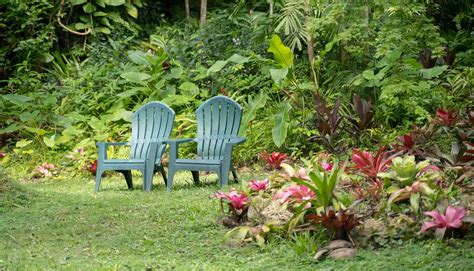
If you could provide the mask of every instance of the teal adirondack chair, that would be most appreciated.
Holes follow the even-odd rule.
[[[144,184],[143,189],[147,191],[151,191],[153,176],[155,172],[160,171],[166,184],[167,182],[166,174],[161,163],[161,159],[166,147],[166,140],[168,140],[172,130],[175,116],[174,111],[165,104],[158,102],[150,102],[141,107],[132,117],[132,138],[130,142],[101,142],[97,143],[98,149],[98,160],[95,191],[97,192],[99,189],[103,172],[107,170],[114,170],[123,174],[126,180],[128,188],[131,190],[133,187],[131,169],[139,170],[143,173]],[[107,159],[107,146],[123,146],[130,145],[130,159]]]
[[[237,175],[233,167],[231,157],[233,147],[237,144],[243,143],[246,139],[238,136],[242,114],[242,110],[241,106],[231,99],[224,96],[216,96],[206,101],[196,110],[197,122],[197,138],[193,139],[180,139],[167,141],[170,145],[170,151],[168,169],[168,177],[167,190],[170,191],[173,184],[174,173],[179,170],[191,170],[195,182],[199,183],[199,171],[212,171],[217,173],[219,178],[219,182],[221,186],[228,184],[229,174],[231,170],[235,181],[237,181]],[[197,143],[197,159],[178,159],[178,150],[179,144],[193,141]]]

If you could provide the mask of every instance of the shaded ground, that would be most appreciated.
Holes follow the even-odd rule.
[[[211,180],[199,187],[192,185],[191,174],[180,175],[172,193],[166,193],[160,177],[155,177],[153,190],[149,193],[141,192],[141,179],[135,176],[136,190],[128,192],[124,181],[116,177],[104,179],[100,193],[93,193],[94,185],[93,179],[55,180],[24,184],[26,188],[32,195],[31,200],[22,206],[4,207],[0,211],[0,269],[46,269],[140,269],[149,268],[158,269],[243,270],[277,269],[282,270],[351,269],[377,270],[390,269],[420,269],[474,270],[474,252],[469,242],[459,242],[450,245],[434,241],[375,251],[361,250],[355,259],[336,262],[328,260],[316,264],[309,261],[312,252],[304,250],[304,244],[283,240],[275,240],[262,249],[255,245],[240,247],[228,247],[221,242],[226,229],[214,224],[219,215],[217,202],[208,196],[218,189],[216,183]]]

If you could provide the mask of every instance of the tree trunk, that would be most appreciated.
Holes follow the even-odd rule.
[[[203,28],[206,22],[207,12],[207,0],[201,0],[200,11],[200,27]]]
[[[190,11],[189,4],[189,0],[184,0],[185,6],[185,10],[186,20],[189,20],[190,18]]]
[[[319,88],[318,83],[318,82],[314,68],[314,60],[315,56],[314,49],[314,43],[313,43],[311,30],[309,26],[311,19],[311,13],[312,15],[310,0],[306,0],[305,3],[306,14],[305,23],[307,31],[307,36],[306,40],[308,59],[310,63],[310,69],[309,71],[311,79],[314,83],[317,89]]]

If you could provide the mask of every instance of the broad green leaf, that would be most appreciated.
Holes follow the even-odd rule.
[[[5,128],[1,129],[0,130],[0,134],[2,134],[11,133],[16,131],[20,129],[21,127],[19,126],[15,123],[12,124]]]
[[[133,112],[129,111],[125,111],[127,110],[123,111],[122,110],[121,117],[124,121],[131,122],[133,114]]]
[[[115,6],[119,6],[125,4],[125,0],[104,0],[104,2],[106,5]]]
[[[128,56],[133,63],[140,65],[144,65],[149,66],[150,64],[149,60],[148,59],[149,56],[148,53],[141,51],[128,51]]]
[[[100,132],[106,131],[108,127],[107,126],[103,121],[95,117],[91,117],[91,118],[88,123],[90,127],[92,127],[95,131]]]
[[[242,119],[241,126],[240,125],[239,135],[241,136],[245,136],[246,131],[249,124],[256,116],[257,115],[257,111],[265,106],[268,97],[264,92],[260,92],[258,96],[253,99],[250,95],[248,98],[248,104],[245,110],[244,111],[245,113]]]
[[[273,35],[272,39],[270,41],[268,51],[269,52],[273,53],[275,59],[278,64],[283,68],[291,67],[293,64],[294,59],[294,55],[289,47],[285,46],[282,42],[278,35]]]
[[[418,193],[414,193],[410,195],[410,204],[415,214],[417,214],[419,212],[420,194]]]
[[[219,60],[220,61],[216,61],[207,71],[207,74],[208,76],[213,73],[219,72],[228,62],[229,61],[225,61]]]
[[[100,11],[96,11],[98,12],[94,12],[93,15],[93,16],[98,17],[107,16],[108,14],[104,12]]]
[[[162,100],[162,102],[171,106],[178,106],[187,104],[193,101],[194,99],[194,98],[187,95],[171,95],[166,98]]]
[[[24,127],[24,129],[39,136],[42,136],[46,134],[48,132],[45,130],[40,128],[32,127]]]
[[[73,5],[79,5],[87,2],[87,0],[70,0],[70,3]]]
[[[438,66],[428,69],[422,69],[419,71],[419,75],[423,77],[425,79],[430,79],[435,78],[442,74],[448,67],[448,65],[444,65],[442,66]]]
[[[19,115],[21,121],[24,122],[28,122],[28,121],[37,117],[39,113],[38,111],[34,111],[32,112],[23,112],[23,113]]]
[[[99,20],[100,23],[105,26],[109,28],[113,28],[112,24],[111,26],[109,19],[108,21],[108,18],[104,17],[100,17]]]
[[[94,0],[94,3],[99,6],[103,8],[105,8],[106,4],[105,5],[105,0]],[[95,13],[94,16],[96,16]]]
[[[366,70],[364,71],[363,71],[362,75],[365,79],[370,80],[376,79],[375,78],[374,71],[372,70]]]
[[[34,99],[28,96],[16,94],[8,94],[0,96],[3,98],[3,99],[15,104],[22,106],[27,106],[31,104],[27,102],[33,101]]]
[[[83,6],[83,8],[84,12],[88,13],[92,13],[92,12],[96,11],[96,9],[95,5],[91,3],[87,3],[87,4]]]
[[[43,139],[43,141],[47,147],[52,148],[55,146],[55,135],[52,135],[52,136],[48,138],[49,137],[44,136]]]
[[[125,6],[127,13],[132,17],[136,19],[138,18],[138,12],[137,8],[134,5],[127,3],[126,2]]]
[[[287,131],[289,124],[289,111],[291,108],[290,102],[287,100],[283,102],[280,105],[279,113],[275,116],[275,125],[272,131],[273,139],[273,140],[277,147],[281,147],[285,140],[287,135]]]
[[[23,140],[17,141],[15,146],[18,148],[23,148],[32,143],[32,140],[28,140],[24,139]]]
[[[248,226],[240,226],[242,227],[237,227],[227,232],[224,236],[224,241],[226,244],[233,245],[238,245],[244,242],[246,237],[250,231],[250,227]]]
[[[229,62],[232,62],[238,64],[243,64],[249,61],[250,59],[249,57],[245,57],[238,54],[234,54],[226,60]]]
[[[178,79],[181,77],[183,71],[182,67],[176,67],[171,69],[170,74],[171,78]]]
[[[77,23],[74,25],[75,29],[80,30],[86,29],[90,27],[89,24],[82,23],[78,22],[80,23]]]
[[[72,148],[75,150],[81,148],[90,146],[94,146],[94,143],[91,138],[86,138],[84,139],[78,143]]]
[[[195,84],[191,82],[183,82],[178,88],[184,92],[183,94],[189,95],[193,96],[198,94],[199,92],[199,87]]]
[[[131,82],[143,85],[146,85],[147,83],[146,81],[151,78],[151,75],[147,74],[148,73],[136,72],[126,72],[119,75],[123,78]]]
[[[278,85],[282,81],[285,79],[288,73],[288,68],[283,68],[281,69],[271,69],[269,70],[273,81]]]
[[[105,27],[97,27],[94,29],[98,32],[99,32],[103,33],[107,35],[111,34],[111,30],[109,28]]]
[[[137,88],[132,88],[117,94],[118,97],[123,98],[127,98],[135,95],[140,92],[140,88],[136,87]]]

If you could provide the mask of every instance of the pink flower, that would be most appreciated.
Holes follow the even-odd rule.
[[[248,199],[246,195],[242,192],[243,193],[238,193],[235,189],[231,189],[231,191],[227,194],[223,192],[217,192],[214,194],[216,198],[225,200],[233,208],[237,210],[242,209],[247,205]]]
[[[257,192],[262,190],[266,190],[268,188],[269,184],[269,180],[267,179],[266,179],[262,181],[255,180],[251,180],[249,183],[249,188]]]
[[[462,226],[462,221],[467,211],[463,208],[456,208],[452,206],[448,206],[446,210],[445,215],[441,214],[437,211],[425,212],[425,215],[433,217],[435,220],[426,222],[422,225],[421,232],[424,232],[431,228],[436,228],[435,233],[438,237],[442,238],[444,236],[446,229],[453,228],[458,228]]]
[[[331,171],[333,167],[333,164],[332,163],[328,163],[322,162],[321,164],[322,168],[326,171]]]
[[[6,153],[0,151],[0,158],[4,158],[6,155]]]
[[[289,187],[288,187],[280,191],[274,196],[274,200],[280,199],[280,203],[288,202],[289,201],[297,203],[300,203],[311,199],[314,198],[315,194],[314,192],[310,190],[307,186],[301,185],[297,185]],[[309,208],[311,205],[311,203],[307,203],[305,207],[305,208]]]

